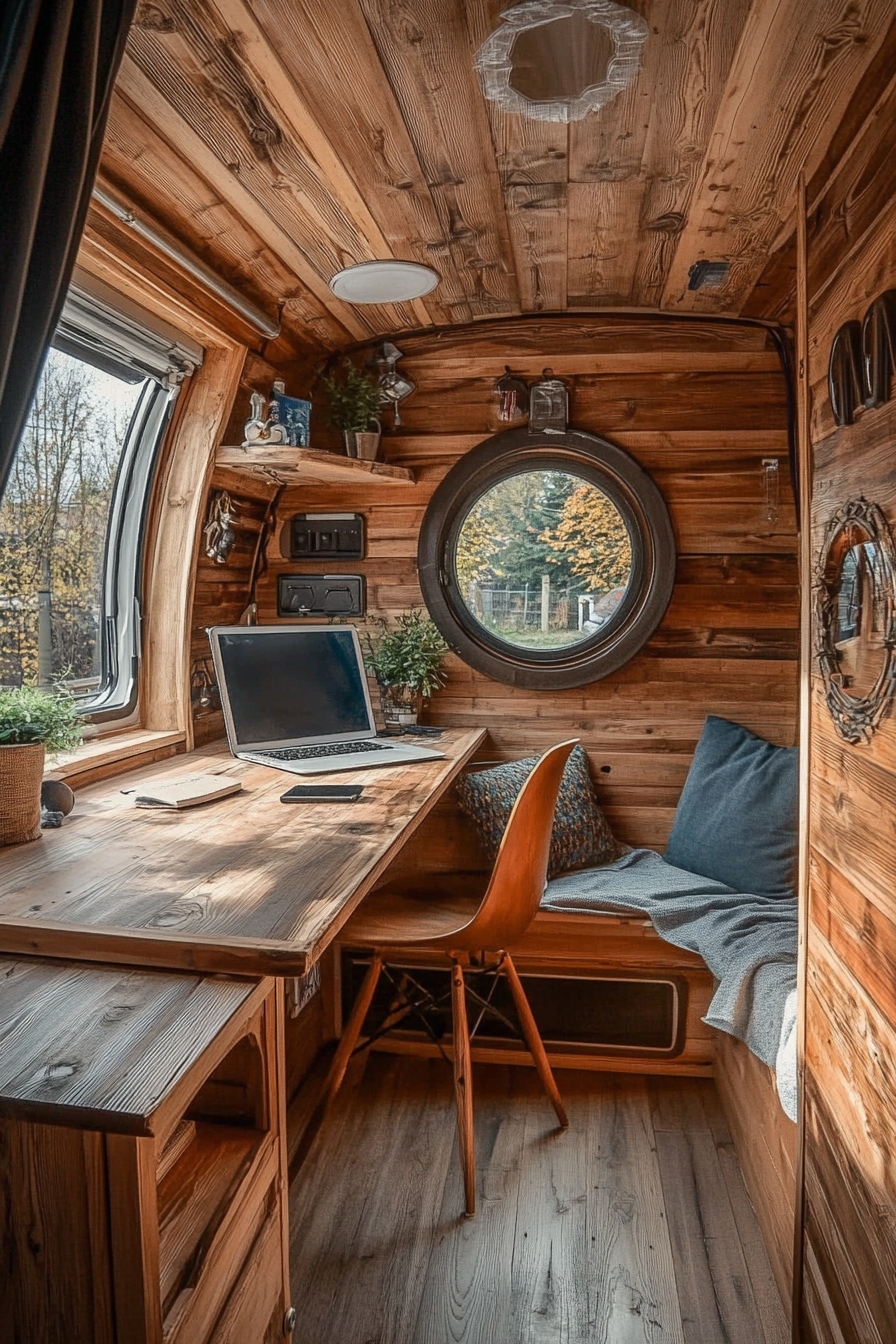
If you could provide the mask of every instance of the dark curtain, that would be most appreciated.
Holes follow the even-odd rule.
[[[47,348],[60,315],[84,225],[101,149],[113,84],[137,0],[0,0],[0,498],[30,406]]]

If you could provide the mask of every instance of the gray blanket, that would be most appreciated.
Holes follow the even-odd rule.
[[[797,901],[735,892],[727,886],[669,865],[653,850],[634,849],[612,864],[565,874],[548,883],[541,905],[543,909],[571,912],[598,911],[617,913],[640,911],[649,917],[661,938],[700,955],[719,982],[704,1022],[742,1040],[763,1062],[776,1069],[778,1091],[785,1113],[796,1120],[795,1006],[796,1002]]]

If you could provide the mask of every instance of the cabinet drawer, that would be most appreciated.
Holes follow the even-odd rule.
[[[207,1344],[265,1344],[281,1338],[281,1323],[284,1306],[279,1225],[275,1216],[264,1225],[254,1244],[210,1338]]]
[[[278,1166],[276,1149],[273,1143],[268,1143],[264,1160],[251,1172],[239,1196],[229,1208],[207,1249],[195,1282],[181,1291],[173,1302],[164,1322],[163,1344],[204,1344],[254,1242],[269,1222],[279,1233]],[[278,1248],[274,1258],[279,1269],[281,1260]],[[246,1336],[246,1344],[250,1344],[251,1336]]]

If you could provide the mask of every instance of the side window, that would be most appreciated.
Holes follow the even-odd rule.
[[[0,507],[0,685],[67,684],[94,719],[123,719],[136,709],[142,552],[148,503],[158,451],[180,383],[203,355],[174,333],[141,326],[141,314],[124,300],[113,306],[107,294],[73,288],[44,367]]]

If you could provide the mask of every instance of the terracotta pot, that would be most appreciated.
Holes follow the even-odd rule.
[[[0,746],[0,845],[16,844],[41,838],[40,815],[40,801],[45,755],[44,744]]]

